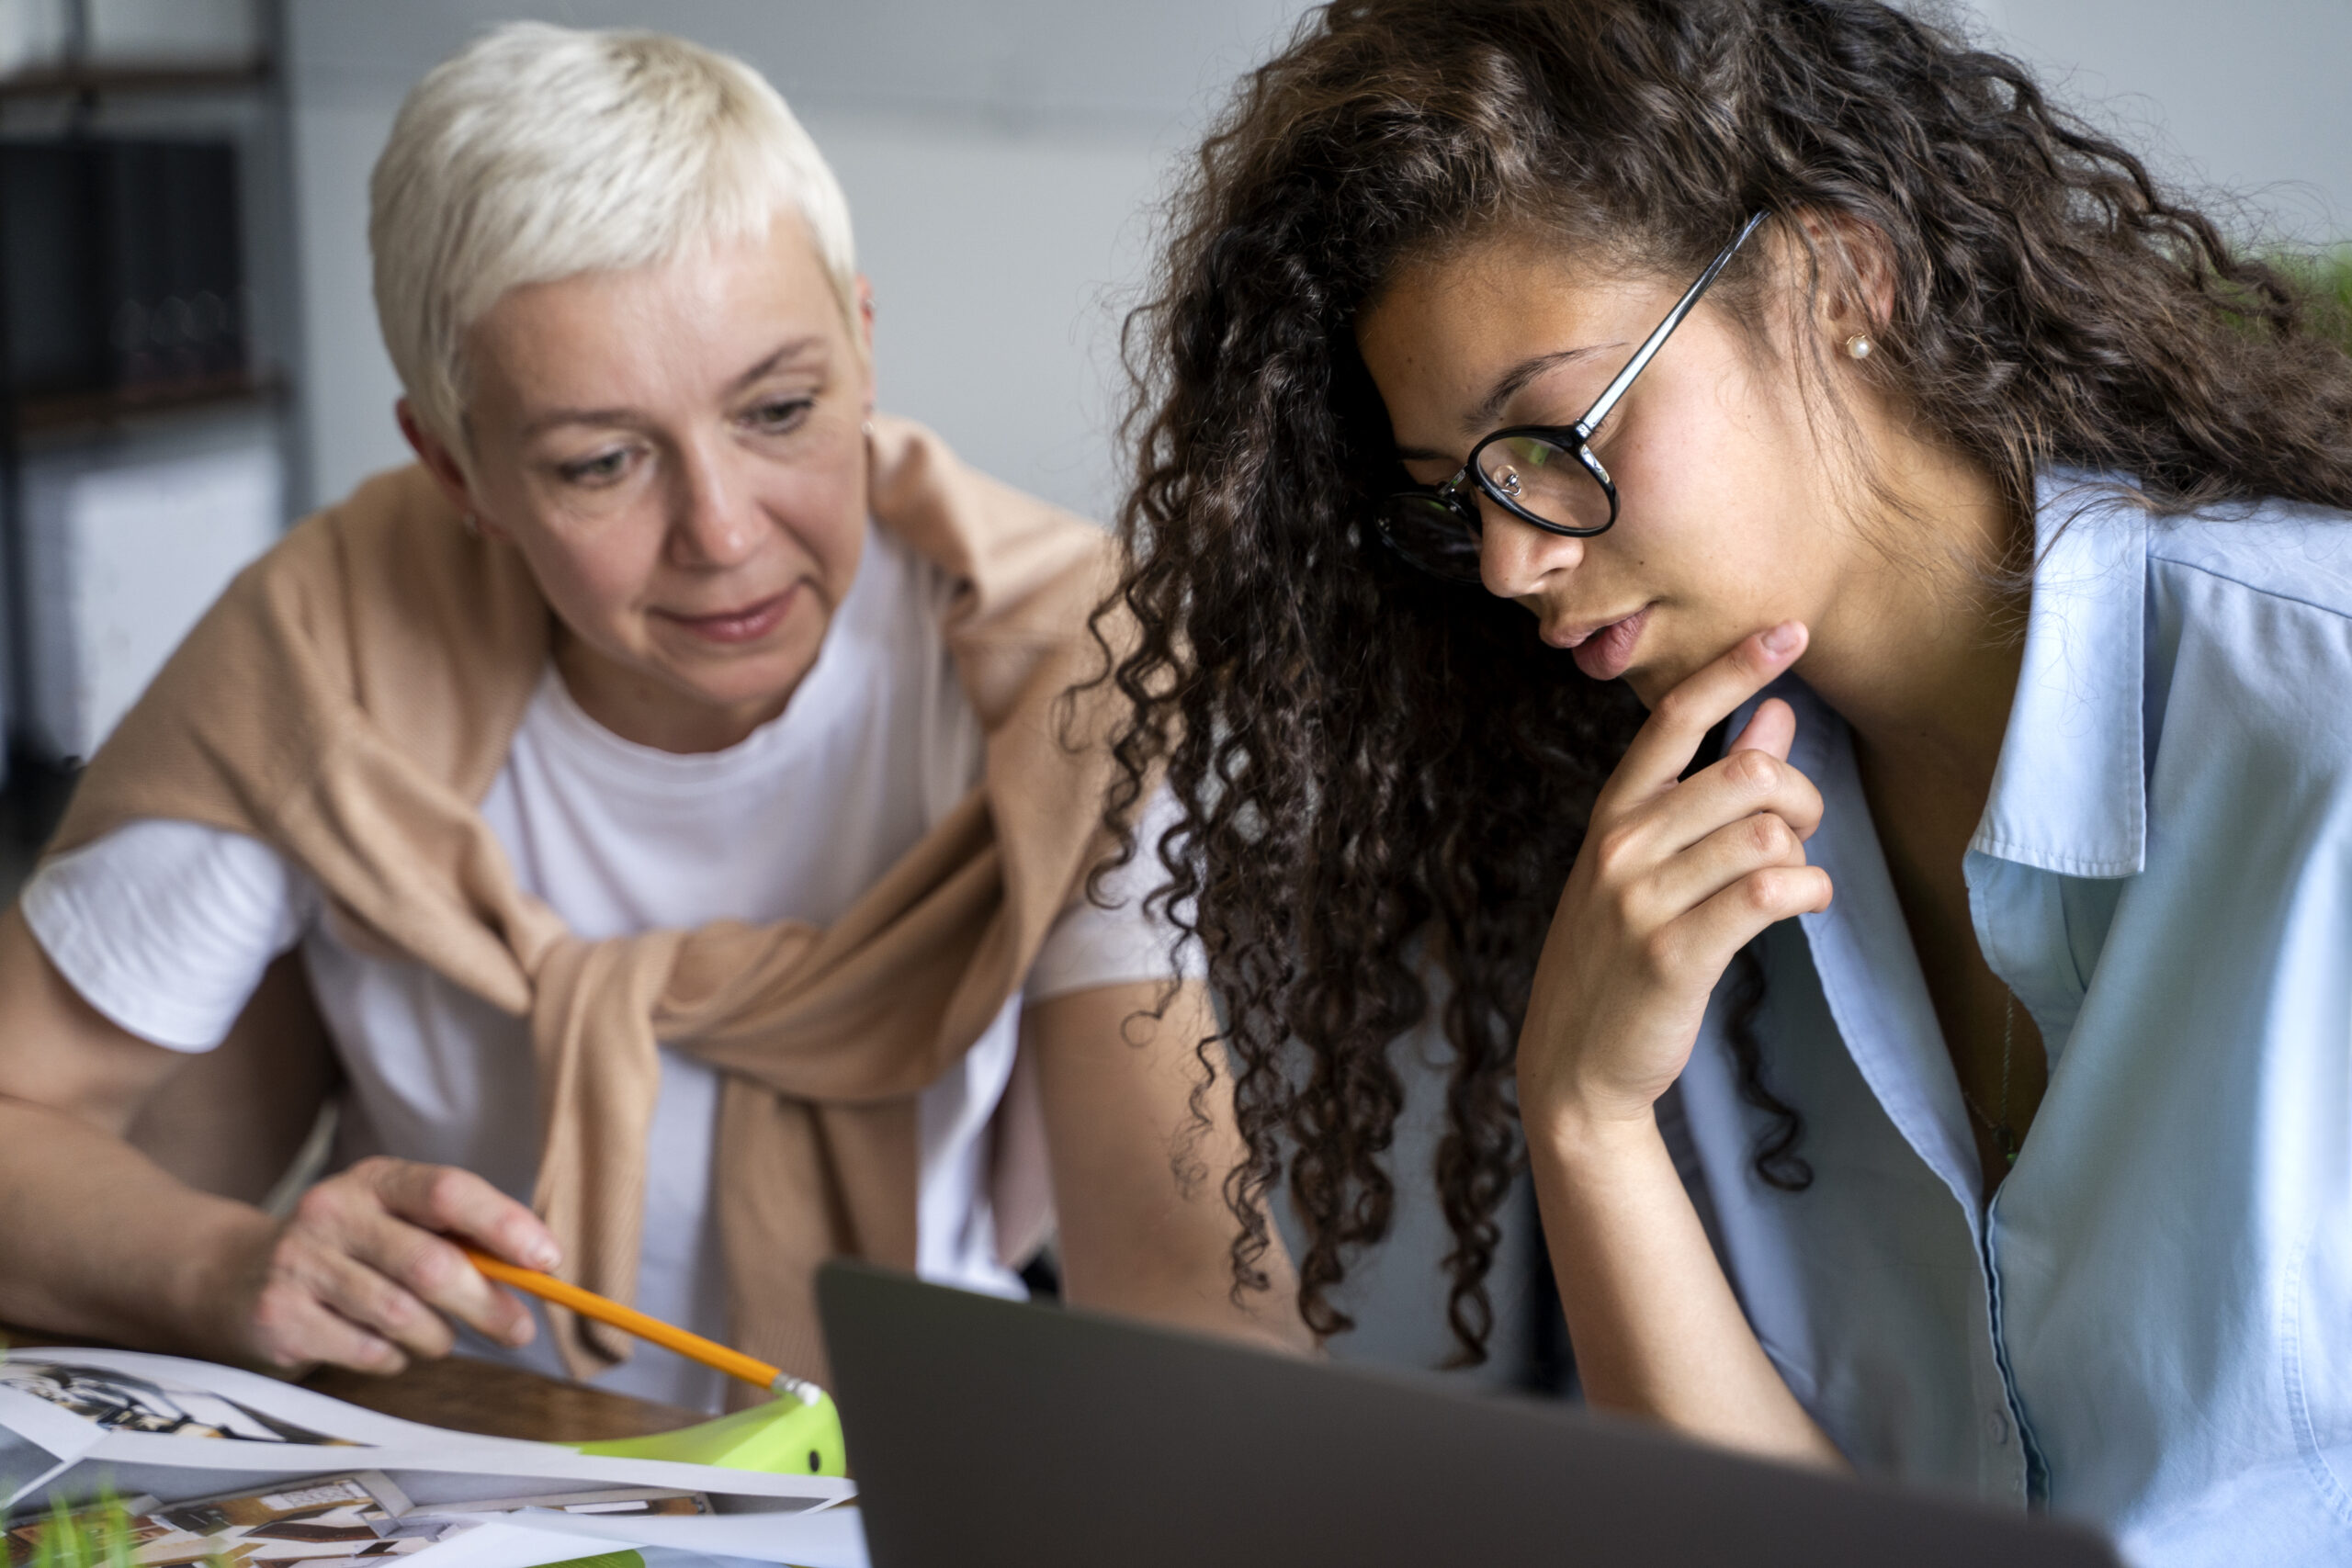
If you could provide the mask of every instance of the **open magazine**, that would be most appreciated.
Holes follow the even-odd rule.
[[[33,1562],[41,1530],[60,1517],[106,1517],[118,1537],[127,1529],[133,1568],[224,1563],[238,1568],[401,1557],[402,1568],[518,1568],[595,1555],[617,1544],[636,1550],[650,1568],[713,1556],[842,1568],[865,1561],[854,1511],[836,1509],[854,1490],[845,1480],[583,1454],[562,1446],[477,1436],[397,1419],[255,1374],[202,1361],[127,1351],[46,1348],[12,1351],[0,1360],[0,1509],[7,1517],[8,1568]]]
[[[67,1522],[123,1544],[122,1558],[136,1568],[211,1568],[216,1562],[275,1567],[420,1555],[498,1515],[541,1509],[606,1517],[695,1517],[711,1512],[707,1496],[664,1488],[628,1487],[551,1493],[468,1506],[421,1508],[382,1472],[360,1472],[282,1482],[213,1496],[169,1501],[152,1496],[107,1498],[63,1513]],[[6,1532],[10,1568],[27,1568],[40,1559],[42,1538],[62,1517],[54,1509],[17,1515]]]

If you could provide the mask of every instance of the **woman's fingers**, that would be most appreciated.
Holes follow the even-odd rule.
[[[1767,750],[1751,750],[1734,752],[1678,785],[1670,794],[1652,803],[1623,826],[1660,858],[1678,853],[1739,818],[1759,813],[1778,816],[1803,840],[1809,840],[1817,829],[1826,807],[1817,787],[1798,769]]]
[[[454,1168],[379,1157],[362,1161],[305,1191],[288,1220],[266,1237],[266,1248],[238,1269],[243,1334],[257,1356],[282,1368],[323,1361],[376,1372],[397,1372],[413,1357],[433,1358],[449,1353],[458,1323],[508,1344],[527,1343],[536,1329],[530,1312],[517,1298],[483,1277],[451,1238],[458,1237],[534,1268],[560,1261],[553,1239],[531,1212],[476,1175]]]
[[[1802,837],[1778,814],[1758,813],[1722,826],[1688,849],[1662,863],[1652,874],[1627,889],[1630,922],[1644,930],[1659,928],[1686,914],[1751,874],[1770,867],[1803,867],[1807,863]]]
[[[1808,637],[1804,624],[1792,621],[1751,636],[1672,689],[1658,703],[1632,742],[1596,806],[1597,821],[1672,787],[1688,767],[1709,731],[1782,672],[1802,654]]]
[[[436,1317],[396,1283],[354,1256],[354,1234],[364,1229],[368,1206],[347,1174],[311,1189],[270,1244],[256,1296],[247,1312],[253,1337],[266,1358],[282,1366],[325,1360],[379,1373],[395,1371],[408,1364],[404,1350],[428,1356],[442,1354],[448,1331]],[[437,1330],[419,1332],[419,1324],[427,1318]]]
[[[358,1245],[347,1252],[317,1249],[301,1281],[322,1305],[357,1330],[375,1336],[409,1356],[433,1359],[447,1354],[455,1343],[455,1335],[440,1313],[403,1284],[370,1252],[381,1249],[381,1237],[377,1247]]]
[[[324,1362],[384,1376],[405,1370],[409,1359],[392,1343],[330,1305],[326,1298],[332,1287],[326,1280],[307,1269],[308,1280],[290,1272],[275,1272],[250,1307],[249,1338],[258,1359],[287,1371]]]
[[[1834,891],[1827,873],[1811,865],[1772,865],[1747,873],[1661,930],[1654,942],[1657,962],[1669,972],[1705,976],[1710,988],[1740,948],[1780,920],[1828,908]]]
[[[371,1371],[395,1370],[406,1354],[428,1358],[445,1355],[454,1346],[453,1320],[510,1345],[527,1342],[536,1329],[529,1311],[514,1296],[485,1279],[447,1236],[454,1234],[501,1251],[552,1260],[554,1244],[529,1212],[469,1171],[379,1157],[362,1162],[307,1190],[275,1241],[253,1317],[255,1336],[272,1359],[329,1359]],[[311,1303],[344,1326],[329,1332],[299,1302]]]
[[[352,1253],[435,1310],[503,1343],[526,1344],[536,1330],[531,1314],[517,1298],[484,1277],[448,1237],[460,1237],[533,1268],[554,1263],[558,1255],[552,1239],[531,1212],[475,1174],[459,1168],[389,1160],[365,1162],[353,1172],[366,1175],[382,1208],[356,1239]]]
[[[1768,698],[1758,705],[1746,727],[1725,748],[1725,755],[1743,750],[1761,750],[1782,761],[1787,760],[1795,737],[1796,723],[1793,710],[1788,703],[1779,698]]]
[[[1751,823],[1757,834],[1788,833],[1798,844],[1811,838],[1821,819],[1825,807],[1817,788],[1803,773],[1767,750],[1736,751],[1609,826],[1589,848],[1603,888],[1616,888],[1621,900],[1633,900],[1676,859],[1737,824]],[[1677,908],[1657,916],[1665,919],[1681,912]]]
[[[560,1252],[551,1235],[534,1213],[473,1172],[457,1168],[389,1159],[366,1160],[354,1168],[355,1174],[365,1172],[386,1211],[429,1231],[460,1237],[523,1267],[547,1270],[560,1263]]]
[[[1785,761],[1795,734],[1794,712],[1781,701],[1762,702],[1725,756],[1686,779],[1683,775],[1708,733],[1787,669],[1806,647],[1805,626],[1792,621],[1751,637],[1674,688],[1655,707],[1596,804],[1589,832],[1566,885],[1532,987],[1518,1065],[1522,1118],[1614,1119],[1645,1114],[1684,1068],[1711,993],[1737,947],[1777,920],[1827,905],[1827,876],[1805,863],[1802,841],[1818,826],[1824,805],[1811,782]]]

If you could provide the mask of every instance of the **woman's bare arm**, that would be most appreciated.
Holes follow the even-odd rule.
[[[1711,994],[1737,950],[1776,920],[1828,905],[1830,884],[1803,851],[1823,811],[1819,793],[1786,761],[1795,725],[1786,704],[1766,702],[1723,761],[1689,772],[1706,733],[1783,671],[1804,648],[1804,627],[1789,626],[1750,637],[1662,698],[1601,793],[1541,955],[1519,1050],[1519,1098],[1537,1195],[1579,1371],[1594,1405],[1650,1416],[1694,1437],[1758,1454],[1829,1465],[1843,1461],[1763,1352],[1713,1253],[1658,1131],[1653,1106],[1686,1066]]]
[[[251,1243],[270,1223],[257,1210],[188,1189],[129,1145],[123,1134],[148,1097],[164,1089],[182,1058],[121,1030],[87,1004],[48,962],[16,907],[0,916],[0,1319],[109,1340],[203,1350],[218,1348],[205,1303],[215,1292],[205,1264]]]
[[[1204,987],[1188,984],[1154,1020],[1162,986],[1147,982],[1085,990],[1044,1002],[1024,1013],[1023,1051],[1035,1055],[1052,1166],[1065,1291],[1071,1303],[1306,1353],[1314,1342],[1296,1312],[1295,1277],[1278,1237],[1263,1263],[1272,1288],[1233,1300],[1230,1251],[1237,1225],[1224,1201],[1223,1179],[1243,1153],[1232,1114],[1229,1081],[1222,1073],[1203,1101],[1209,1125],[1196,1124],[1190,1100],[1199,1077],[1194,1044],[1216,1030]]]
[[[1555,1123],[1538,1137],[1531,1128],[1530,1165],[1586,1398],[1596,1407],[1650,1416],[1696,1438],[1759,1455],[1842,1466],[1842,1458],[1791,1393],[1746,1321],[1655,1123],[1653,1120],[1570,1129]]]
[[[384,1372],[450,1348],[449,1317],[516,1343],[530,1336],[528,1311],[478,1274],[443,1235],[458,1234],[523,1263],[544,1267],[553,1261],[553,1242],[530,1212],[469,1172],[392,1160],[368,1160],[311,1189],[287,1221],[184,1184],[132,1146],[125,1134],[150,1097],[167,1092],[184,1056],[131,1035],[92,1008],[53,967],[15,906],[0,916],[0,1319],[56,1332],[283,1368],[323,1360]]]

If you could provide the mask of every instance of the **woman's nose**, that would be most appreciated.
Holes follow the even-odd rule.
[[[688,452],[682,456],[670,537],[673,557],[684,565],[724,568],[740,564],[756,549],[760,524],[746,490],[731,483],[722,463],[715,455]]]
[[[1582,562],[1586,541],[1582,538],[1555,534],[1527,523],[1482,494],[1480,568],[1483,585],[1497,597],[1517,600],[1541,593],[1554,578],[1572,571]]]

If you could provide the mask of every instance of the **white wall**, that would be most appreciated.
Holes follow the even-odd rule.
[[[1064,504],[1105,516],[1117,492],[1112,454],[1117,314],[1147,248],[1148,210],[1206,101],[1295,17],[1298,0],[1188,0],[1182,5],[889,0],[851,6],[809,0],[543,0],[512,5],[491,0],[288,0],[287,23],[304,298],[305,374],[300,378],[317,499],[339,496],[364,474],[406,457],[389,411],[398,389],[374,326],[365,246],[366,178],[403,92],[426,68],[494,20],[526,15],[583,25],[653,25],[733,51],[765,71],[793,102],[843,179],[877,300],[877,370],[885,406],[929,422],[978,466]]]
[[[875,0],[854,6],[801,0],[285,0],[303,286],[301,389],[312,500],[332,498],[404,453],[388,411],[397,389],[375,332],[364,244],[366,177],[401,94],[426,67],[495,19],[527,15],[585,25],[657,25],[741,53],[780,84],[834,161],[851,195],[865,265],[880,297],[879,369],[887,404],[933,423],[982,467],[1066,504],[1105,516],[1119,490],[1109,431],[1119,396],[1114,327],[1148,251],[1150,207],[1206,107],[1306,8],[1303,0]],[[2344,0],[2238,0],[2224,9],[2188,0],[1980,0],[1966,13],[2180,177],[2252,193],[2243,227],[2318,241],[2352,233],[2352,98],[2340,81],[2352,59],[2352,5]]]
[[[2197,186],[2223,187],[2251,197],[2242,227],[2257,234],[2330,243],[2352,235],[2352,16],[2345,0],[1978,0],[1973,13],[1993,36],[2038,68],[2064,99],[2090,107],[2091,117],[2148,152],[2165,174]]]

